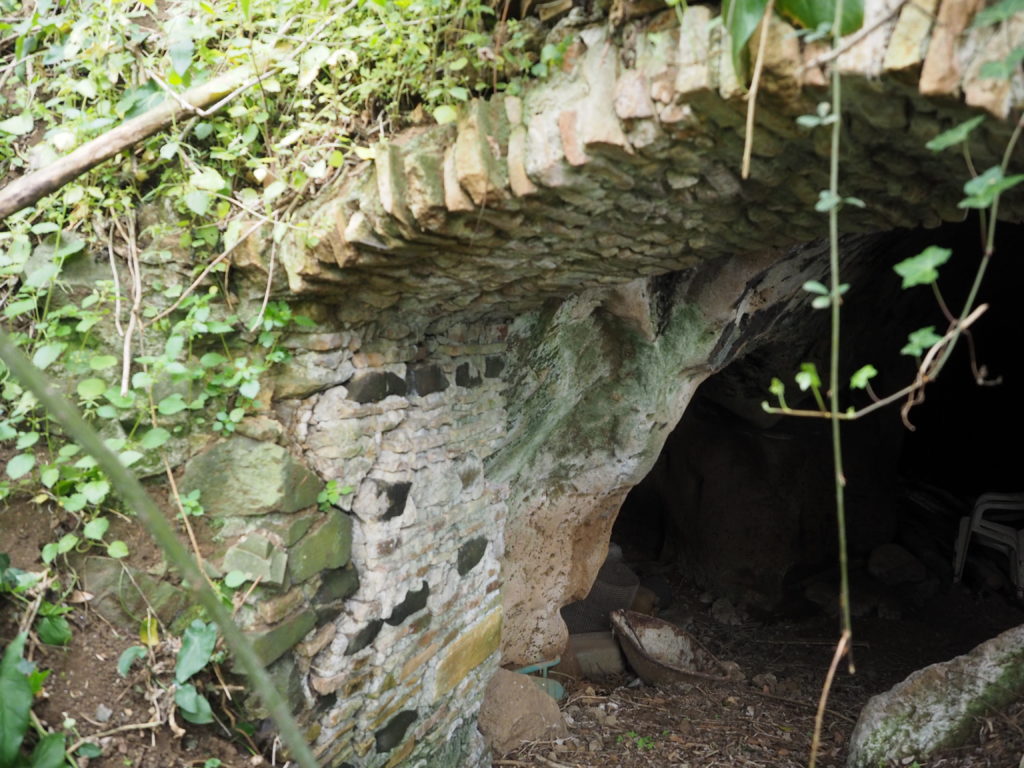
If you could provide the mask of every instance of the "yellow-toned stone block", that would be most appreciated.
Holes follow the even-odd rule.
[[[415,747],[417,743],[415,739],[410,739],[396,751],[386,765],[386,768],[393,768],[399,765],[407,759]]]
[[[483,619],[474,627],[453,642],[438,668],[436,682],[436,698],[450,691],[474,669],[499,648],[502,620],[501,610],[496,610]]]
[[[939,0],[916,0],[906,4],[902,9],[888,46],[883,65],[884,71],[899,71],[921,66],[924,60]]]

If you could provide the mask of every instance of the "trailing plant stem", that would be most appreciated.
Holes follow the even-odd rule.
[[[840,394],[839,375],[840,340],[841,336],[840,311],[841,304],[838,223],[839,205],[834,205],[829,212],[831,319],[830,388],[829,394],[834,464],[840,576],[840,610],[843,634],[852,637],[850,609],[846,532],[845,527],[845,478],[842,459],[839,398]],[[836,119],[832,122],[830,160],[830,190],[833,200],[839,200],[839,165],[841,130],[841,83],[839,67],[833,64],[831,75],[832,84],[832,113]],[[833,33],[833,45],[839,45],[843,0],[837,0]]]

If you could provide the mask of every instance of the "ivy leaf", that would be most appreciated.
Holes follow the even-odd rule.
[[[145,647],[141,645],[136,645],[125,649],[120,655],[117,664],[117,668],[118,674],[122,677],[126,677],[133,663],[137,660],[145,657],[147,652]]]
[[[29,472],[35,465],[36,460],[34,455],[30,453],[23,453],[15,456],[9,460],[6,466],[6,473],[9,478],[17,480]]]
[[[157,406],[158,412],[163,415],[172,415],[186,409],[187,405],[184,401],[181,393],[174,393],[160,400]]]
[[[323,45],[317,45],[313,46],[303,53],[300,59],[299,75],[297,79],[296,87],[301,91],[306,89],[317,77],[321,68],[328,58],[330,54],[330,49]]]
[[[867,364],[855,372],[851,377],[850,382],[852,388],[861,389],[865,389],[871,379],[877,376],[878,372],[873,365]]]
[[[991,25],[1008,20],[1016,14],[1024,11],[1024,0],[1001,0],[990,7],[983,10],[975,16],[972,24],[972,28],[977,28]]]
[[[901,350],[901,354],[918,357],[925,351],[941,340],[942,337],[938,336],[934,330],[934,326],[927,326],[911,333],[908,338],[908,342]]]
[[[825,285],[818,281],[811,280],[804,283],[802,287],[805,291],[815,294],[822,295],[829,295],[829,290]]]
[[[89,758],[94,758],[102,756],[103,752],[100,746],[91,742],[86,742],[77,750],[76,755]]]
[[[35,350],[32,360],[33,364],[41,370],[45,370],[50,365],[58,359],[65,349],[67,345],[61,342],[56,342],[42,345]]]
[[[193,675],[205,667],[211,657],[217,638],[217,629],[215,624],[195,619],[185,631],[182,638],[182,646],[177,657],[175,669],[175,679],[179,684],[184,683]]]
[[[61,616],[43,616],[38,621],[36,625],[36,631],[41,641],[46,644],[51,645],[63,646],[68,644],[72,638],[72,633],[70,625],[66,619]]]
[[[211,708],[205,697],[198,693],[194,685],[188,684],[178,687],[175,691],[175,702],[185,720],[195,724],[206,724],[213,721]]]
[[[48,734],[40,739],[31,755],[29,764],[34,768],[62,768],[65,764],[65,734],[61,732]]]
[[[89,401],[93,401],[102,396],[108,387],[107,383],[103,380],[98,378],[89,378],[78,383],[76,390],[79,396],[84,400]]]
[[[109,544],[106,551],[108,556],[112,558],[119,559],[126,557],[129,553],[128,547],[124,541],[116,540]]]
[[[0,664],[0,765],[15,765],[24,734],[28,727],[33,696],[30,683],[19,667],[22,659],[22,650],[27,637],[27,633],[20,633],[7,646]]]
[[[1004,191],[1017,185],[1024,181],[1024,174],[1018,174],[1005,178],[1001,166],[993,166],[980,175],[966,182],[963,189],[967,197],[957,205],[961,208],[987,208],[992,205],[996,197]]]
[[[776,0],[779,13],[806,29],[815,29],[823,25],[832,26],[835,14],[836,0]],[[860,29],[863,24],[864,6],[863,0],[843,0],[840,35],[848,35]]]
[[[191,175],[188,182],[197,189],[212,192],[217,192],[226,186],[225,182],[222,176],[213,168],[203,168],[202,170]]]
[[[723,0],[722,9],[722,18],[731,38],[732,56],[734,67],[738,73],[744,70],[744,56],[747,44],[764,15],[768,0]]]
[[[830,190],[821,190],[819,193],[819,198],[814,207],[817,212],[826,213],[831,211],[842,203],[842,198]]]
[[[90,368],[97,371],[111,368],[117,364],[118,360],[114,355],[99,355],[91,358],[89,362]]]
[[[250,379],[241,383],[239,387],[239,393],[245,397],[252,399],[258,395],[260,391],[260,382],[256,379]]]
[[[199,216],[205,215],[209,209],[211,200],[210,195],[205,191],[194,189],[185,194],[184,201],[189,210]]]
[[[937,152],[953,146],[957,145],[966,140],[970,133],[982,123],[986,119],[986,115],[980,115],[973,118],[969,119],[946,131],[938,135],[925,144],[926,148],[932,151]]]
[[[23,113],[0,122],[0,131],[11,135],[20,136],[30,133],[33,129],[34,123],[32,117],[27,113]]]
[[[810,388],[816,390],[821,388],[821,381],[814,363],[802,363],[800,372],[795,375],[795,380],[802,392]]]
[[[951,249],[944,248],[932,245],[920,253],[897,264],[893,268],[895,272],[903,278],[901,287],[904,289],[918,285],[934,283],[938,276],[937,268],[948,261],[952,253]]]
[[[170,439],[171,435],[169,431],[161,427],[155,427],[146,432],[140,442],[141,447],[146,450],[153,450],[162,446]]]
[[[449,105],[443,105],[436,108],[433,113],[435,121],[440,125],[451,123],[457,120],[458,114],[457,110],[453,107]]]
[[[105,517],[97,517],[86,524],[83,529],[83,535],[87,538],[96,541],[100,541],[106,533],[110,525],[109,520]]]

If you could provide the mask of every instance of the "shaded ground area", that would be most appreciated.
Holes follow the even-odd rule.
[[[713,685],[677,685],[658,689],[640,684],[632,675],[598,682],[585,680],[570,683],[562,708],[572,736],[564,743],[534,743],[494,760],[493,766],[534,766],[579,768],[673,766],[695,768],[794,768],[807,766],[817,702],[838,634],[836,621],[822,614],[764,624],[747,620],[737,625],[721,624],[693,590],[677,584],[680,601],[662,616],[687,628],[720,658],[737,662],[747,678],[743,682]],[[951,586],[935,598],[897,620],[869,616],[855,621],[855,675],[850,675],[843,663],[829,700],[818,763],[823,768],[845,767],[846,745],[861,707],[873,695],[886,690],[921,666],[951,658],[1006,629],[1024,622],[1024,611],[1011,599],[998,594],[978,595],[961,586]],[[1024,754],[1024,701],[1008,709],[979,719],[973,743],[917,764],[921,768],[1017,768]],[[914,763],[892,762],[893,768]]]
[[[6,646],[19,630],[30,629],[24,655],[37,669],[50,672],[32,709],[41,727],[51,731],[65,731],[79,765],[99,768],[178,768],[256,765],[270,764],[227,714],[231,709],[226,697],[240,693],[220,683],[213,671],[197,683],[216,709],[217,722],[208,726],[185,723],[174,707],[173,683],[175,658],[181,642],[161,627],[158,642],[121,677],[116,666],[124,649],[140,645],[139,632],[116,626],[90,607],[92,596],[78,584],[74,552],[69,561],[59,560],[58,578],[20,598],[0,594],[0,646]],[[43,571],[39,553],[45,544],[56,541],[68,531],[40,505],[25,501],[8,501],[0,509],[0,552],[9,555],[12,567],[28,571]],[[126,540],[130,554],[125,562],[141,570],[153,569],[161,558],[136,522],[113,517],[109,537]],[[65,647],[41,643],[37,629],[40,611],[48,602],[72,609],[64,615],[71,629],[71,640]],[[82,757],[78,747],[88,742],[103,750],[99,757]],[[32,744],[36,736],[30,731],[25,743]]]

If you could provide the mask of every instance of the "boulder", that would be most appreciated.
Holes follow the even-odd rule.
[[[918,670],[888,691],[872,698],[862,710],[851,738],[847,764],[849,768],[875,768],[894,759],[921,760],[938,750],[962,746],[974,732],[976,718],[998,710],[1024,695],[1024,625],[1007,631],[980,645],[967,654]]]
[[[488,746],[497,754],[505,754],[526,742],[568,737],[568,733],[564,720],[555,701],[527,676],[499,668],[486,688],[478,719],[478,726]]]

